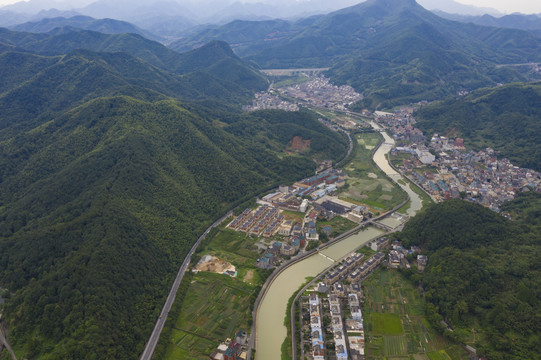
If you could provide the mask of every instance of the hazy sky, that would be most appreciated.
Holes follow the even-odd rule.
[[[534,13],[539,14],[541,13],[541,0],[454,0],[460,3],[474,5],[480,7],[486,7],[493,8],[503,13],[507,13],[520,12],[528,14]],[[1,6],[17,2],[20,0],[0,0],[0,6]],[[239,0],[242,2],[256,2],[259,0]],[[260,0],[258,1],[272,3],[272,0]],[[293,1],[300,1],[298,0],[290,0]]]

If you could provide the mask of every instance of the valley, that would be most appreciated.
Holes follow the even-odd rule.
[[[336,360],[401,359],[536,359],[541,342],[538,313],[541,303],[538,260],[541,249],[541,155],[540,88],[541,26],[534,15],[467,17],[427,10],[414,0],[308,1],[293,6],[286,0],[279,6],[240,3],[223,8],[214,0],[213,17],[192,4],[190,14],[180,2],[119,4],[96,1],[72,11],[47,9],[32,15],[17,12],[49,4],[32,1],[0,9],[0,47],[0,359],[231,359]],[[122,18],[94,18],[107,13],[124,14]],[[267,14],[291,14],[280,20]]]

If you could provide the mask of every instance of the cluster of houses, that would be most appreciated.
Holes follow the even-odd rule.
[[[509,160],[499,158],[497,152],[489,148],[483,151],[475,152],[466,150],[463,139],[457,137],[453,139],[435,134],[428,142],[420,130],[414,127],[415,120],[411,115],[411,109],[401,109],[394,113],[378,112],[374,114],[377,122],[392,130],[394,138],[406,145],[394,148],[393,153],[410,153],[413,158],[403,160],[400,170],[432,196],[434,200],[438,201],[455,198],[462,198],[479,203],[499,213],[501,204],[514,198],[517,193],[524,191],[541,191],[541,174],[535,171],[514,166]],[[431,168],[427,169],[428,164]]]
[[[229,338],[224,342],[220,344],[214,352],[210,356],[210,360],[245,360],[247,357],[247,343],[248,335],[244,330],[239,330],[236,334],[235,339],[233,340]]]
[[[365,347],[365,342],[363,318],[359,297],[357,293],[353,292],[348,292],[345,296],[332,292],[326,299],[329,305],[330,324],[324,324],[323,317],[322,299],[315,293],[311,293],[309,297],[309,304],[311,343],[311,354],[314,360],[323,360],[326,358],[325,349],[325,332],[329,331],[333,334],[334,354],[331,355],[338,360],[359,360],[364,359]],[[344,320],[341,299],[347,297],[350,316]]]
[[[263,236],[269,237],[275,234],[285,217],[280,212],[278,207],[264,205],[253,211],[251,209],[247,209],[240,215],[231,222],[228,226],[229,228],[252,235],[258,236],[262,235]]]
[[[399,241],[394,241],[388,255],[388,266],[392,268],[399,268],[399,267],[408,269],[411,267],[408,259],[408,255],[417,255],[416,264],[417,262],[417,268],[420,272],[424,271],[428,262],[428,257],[421,254],[421,249],[417,246],[412,246],[409,250],[403,247]]]
[[[351,317],[345,320],[346,330],[349,344],[350,354],[350,358],[353,360],[359,360],[364,359],[365,340],[363,320],[363,316],[361,308],[361,304],[358,295],[355,293],[348,293],[348,304],[351,315]]]
[[[335,193],[340,187],[344,186],[347,175],[341,170],[329,169],[316,175],[295,183],[293,186],[293,192],[296,196],[303,197],[310,197],[313,201],[329,194]]]
[[[309,103],[316,106],[330,108],[340,110],[346,110],[348,106],[363,99],[363,95],[358,93],[349,85],[336,86],[331,84],[328,79],[321,75],[311,79],[310,81],[294,85],[290,87],[279,89],[280,93],[290,97],[293,97]]]
[[[330,328],[333,334],[333,338],[335,347],[335,351],[337,360],[348,360],[348,354],[346,341],[346,337],[344,333],[344,327],[342,319],[342,314],[340,300],[336,294],[331,294],[328,298],[329,306],[331,317],[331,321]]]
[[[334,285],[337,292],[341,292],[342,285],[337,281],[346,279],[351,282],[357,282],[369,275],[385,258],[385,254],[380,251],[369,258],[364,264],[360,265],[364,256],[357,253],[346,259],[344,263],[333,269],[325,275],[324,282],[328,285]]]
[[[253,111],[265,109],[278,109],[286,111],[298,111],[299,109],[298,105],[283,100],[278,96],[272,93],[266,92],[260,92],[255,94],[255,97],[251,105],[246,105],[242,107],[243,111]]]
[[[319,298],[317,294],[311,293],[309,300],[310,326],[311,331],[311,335],[312,355],[314,360],[325,360],[325,345],[323,337],[323,327],[322,318],[321,311],[322,313],[321,303]]]
[[[325,348],[325,333],[331,332],[334,345],[334,353],[332,357],[338,360],[345,360],[349,359],[358,360],[364,359],[365,340],[363,318],[360,299],[362,295],[359,280],[367,276],[385,259],[384,253],[377,253],[372,256],[362,265],[364,255],[354,252],[337,267],[329,271],[310,295],[309,302],[311,354],[314,360],[326,359]],[[329,305],[328,314],[322,306],[322,301],[316,293],[323,293],[328,294],[327,299]],[[344,318],[342,306],[347,306],[341,302],[346,298],[350,316]],[[345,285],[338,280],[348,280],[351,284]],[[328,317],[329,320],[323,321],[323,317]]]

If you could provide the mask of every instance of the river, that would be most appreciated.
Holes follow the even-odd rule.
[[[410,206],[407,212],[408,217],[414,216],[422,207],[422,199],[412,190],[410,182],[406,180],[396,171],[391,167],[387,160],[386,156],[394,146],[395,140],[385,132],[380,132],[384,138],[384,142],[375,153],[373,157],[374,162],[378,165],[381,170],[401,187],[403,190],[407,192],[410,198]],[[370,123],[374,129],[379,130],[383,129],[379,125],[374,122]],[[402,180],[407,184],[405,185],[397,180]]]
[[[382,234],[382,231],[374,227],[368,227],[359,232],[321,251],[325,256],[317,253],[287,268],[275,278],[268,288],[261,302],[257,312],[256,331],[256,360],[275,360],[281,358],[281,346],[287,335],[287,329],[284,323],[288,301],[295,292],[306,282],[306,278],[316,276],[334,263],[329,258],[337,260]],[[412,216],[422,208],[422,200],[410,187],[406,180],[407,185],[400,184],[399,180],[405,179],[391,167],[387,161],[386,154],[389,153],[394,144],[394,140],[383,131],[384,142],[375,153],[373,159],[380,168],[384,172],[403,189],[410,195],[410,206],[407,212],[407,216]],[[381,129],[376,123],[371,124],[376,130]]]
[[[316,276],[334,263],[326,257],[337,260],[383,233],[382,231],[374,227],[369,227],[321,251],[325,256],[317,253],[291,266],[282,272],[270,285],[258,310],[256,327],[256,356],[257,360],[275,360],[281,358],[281,346],[287,335],[287,329],[284,325],[288,300],[310,276]]]

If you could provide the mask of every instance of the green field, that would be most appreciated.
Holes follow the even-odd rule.
[[[366,353],[366,359],[407,359],[456,360],[467,359],[465,351],[460,347],[449,342],[430,327],[424,316],[424,302],[421,298],[419,290],[407,279],[397,271],[380,268],[363,282],[365,301],[363,307],[367,342]]]
[[[201,272],[194,276],[186,296],[183,301],[181,314],[174,325],[165,357],[167,359],[207,359],[211,352],[223,341],[228,337],[232,337],[237,330],[242,329],[248,330],[251,325],[251,304],[257,293],[258,287],[246,283],[238,279],[219,274]]]
[[[404,332],[401,322],[400,318],[397,314],[387,313],[371,313],[372,330],[375,335],[402,335]]]
[[[255,246],[256,238],[225,228],[226,220],[213,237],[205,243],[194,258],[194,263],[203,255],[210,254],[233,264],[237,269],[237,275],[234,279],[226,275],[203,272],[194,275],[181,305],[178,317],[174,323],[169,339],[164,359],[168,360],[187,359],[206,359],[219,344],[232,336],[240,329],[250,330],[252,318],[252,305],[260,288],[269,273],[254,266],[259,254]]]
[[[323,228],[330,225],[331,229],[330,238],[333,238],[351,229],[355,228],[358,224],[355,223],[343,217],[339,216],[335,216],[332,220],[328,221],[322,220],[318,220],[316,224],[316,228],[318,232]]]
[[[378,133],[365,133],[354,136],[358,144],[356,154],[350,163],[345,166],[345,170],[348,174],[347,186],[341,190],[339,197],[344,200],[366,205],[375,213],[390,209],[406,200],[407,197],[404,191],[389,179],[384,173],[379,170],[371,159],[371,151],[378,145],[381,140],[381,135]]]

